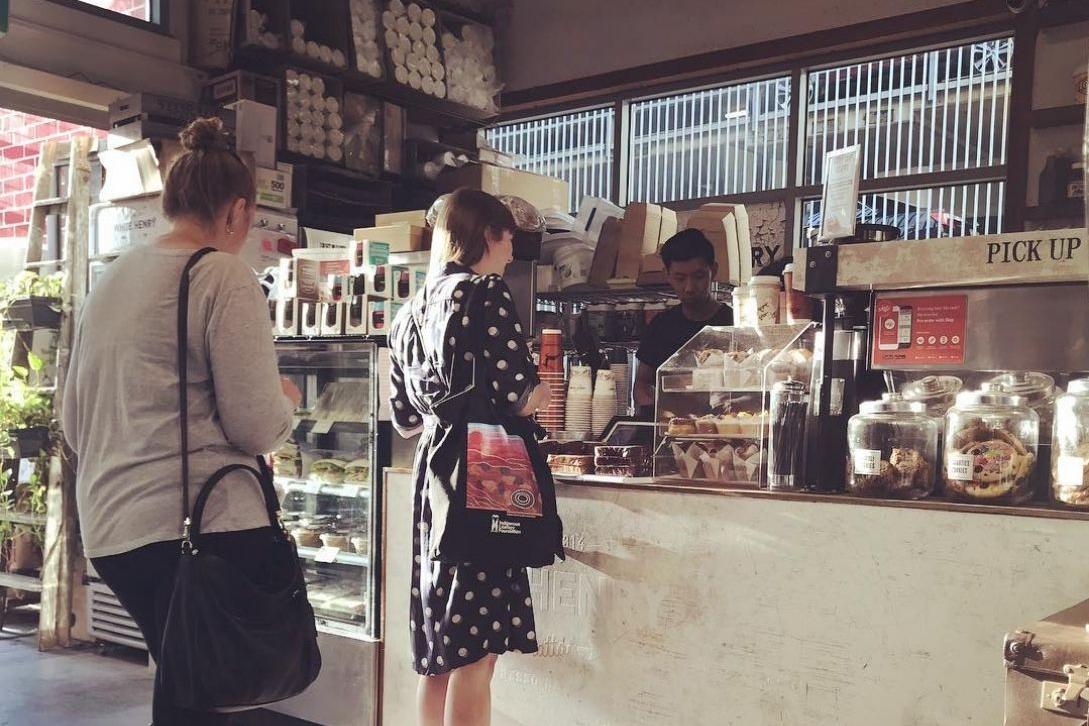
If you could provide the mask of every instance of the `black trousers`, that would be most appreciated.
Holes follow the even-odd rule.
[[[152,658],[157,661],[180,554],[181,541],[170,541],[151,544],[122,554],[91,559],[95,569],[121,602],[140,628]],[[271,527],[251,530],[203,535],[201,548],[227,560],[236,566],[241,573],[257,584],[273,584],[269,540],[274,531]],[[225,726],[236,722],[231,714],[199,712],[178,708],[167,702],[156,690],[153,699],[153,726]]]

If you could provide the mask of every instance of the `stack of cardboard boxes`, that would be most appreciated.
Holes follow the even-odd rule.
[[[423,211],[378,216],[376,227],[358,229],[346,247],[342,246],[296,249],[291,258],[281,261],[279,298],[276,303],[275,332],[279,336],[385,335],[396,314],[424,283],[427,269],[425,265],[396,265],[391,263],[391,253],[423,251],[429,248],[430,230],[413,223],[422,220]]]

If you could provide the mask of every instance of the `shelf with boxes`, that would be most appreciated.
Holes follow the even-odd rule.
[[[426,280],[426,262],[398,259],[408,253],[419,252],[429,246],[429,229],[411,223],[419,213],[378,216],[379,221],[391,223],[375,227],[357,229],[345,246],[311,247],[294,250],[291,258],[280,260],[279,295],[273,306],[274,331],[279,336],[329,337],[343,335],[384,336],[401,306],[411,299]]]

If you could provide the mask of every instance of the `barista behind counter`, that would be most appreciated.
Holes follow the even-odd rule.
[[[653,417],[656,375],[657,369],[689,340],[706,326],[729,326],[733,324],[732,308],[715,300],[711,294],[711,286],[718,269],[713,246],[703,233],[696,229],[685,229],[672,237],[663,244],[660,253],[671,286],[682,303],[653,318],[640,342],[636,357],[638,361],[634,389],[635,402],[642,417]]]

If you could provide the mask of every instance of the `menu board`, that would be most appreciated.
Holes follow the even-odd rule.
[[[937,367],[954,368],[964,364],[966,356],[967,316],[968,301],[965,295],[942,294],[929,296],[879,297],[875,308],[872,360],[876,367]]]

